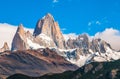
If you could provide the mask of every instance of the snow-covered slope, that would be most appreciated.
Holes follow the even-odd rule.
[[[35,43],[34,43],[29,39],[27,39],[27,44],[29,45],[30,49],[34,49],[45,48],[44,46],[40,46],[39,44]]]
[[[120,52],[115,52],[117,51],[111,50],[108,46],[106,51],[108,51],[104,53],[100,52],[102,53],[98,52],[94,52],[90,49],[88,54],[81,54],[78,52],[82,52],[78,50],[80,49],[70,49],[66,50],[60,49],[52,49],[55,51],[60,55],[64,57],[69,61],[74,64],[75,64],[80,67],[86,64],[88,64],[92,62],[98,62],[111,61],[120,59]]]

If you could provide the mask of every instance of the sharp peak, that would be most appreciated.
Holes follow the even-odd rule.
[[[86,33],[84,33],[79,35],[77,36],[80,37],[82,36],[83,37],[88,37],[90,36]]]
[[[4,42],[4,44],[7,44],[7,42]]]
[[[23,24],[19,24],[18,28],[23,28],[24,27]]]
[[[18,29],[17,27],[17,32],[22,33],[24,33],[25,32],[23,24],[19,24]]]
[[[4,42],[3,48],[9,48],[9,47],[7,43],[8,42]]]
[[[23,29],[24,28],[23,24],[19,24],[18,27],[18,29]]]
[[[52,14],[51,13],[47,13],[42,19],[46,19],[50,18],[54,20],[54,18]]]
[[[4,45],[8,45],[7,42],[4,42]]]
[[[51,13],[47,13],[46,16],[48,16],[53,17]]]

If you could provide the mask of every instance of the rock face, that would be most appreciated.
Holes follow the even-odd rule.
[[[91,50],[92,48],[93,52],[97,52],[104,53],[107,51],[107,47],[111,49],[112,49],[110,45],[111,44],[109,44],[101,39],[93,39],[91,45]]]
[[[110,45],[111,44],[109,44],[101,39],[92,39],[94,40],[90,41],[87,35],[85,34],[81,34],[83,35],[79,35],[76,39],[69,39],[67,42],[67,47],[71,49],[77,48],[82,50],[82,53],[90,53],[94,52],[105,53],[107,51],[107,47],[111,49],[112,49]],[[89,51],[90,50],[92,51]]]
[[[90,45],[91,45],[88,37],[86,34],[81,34],[83,35],[79,35],[76,39],[69,39],[67,42],[67,47],[70,49],[78,49],[75,51],[79,52],[79,55],[82,54],[80,55],[84,54],[88,54],[89,53]],[[77,52],[77,54],[78,54],[78,53]]]
[[[22,24],[20,24],[19,27],[18,27],[15,35],[12,42],[12,50],[23,50],[27,49],[27,45],[26,42],[27,42],[25,33],[26,33],[24,29]]]
[[[0,47],[0,52],[3,52],[9,50],[9,48],[7,42],[5,42],[3,47],[1,49]]]
[[[18,27],[15,35],[12,42],[12,46],[11,50],[25,50],[30,49],[30,46],[28,44],[28,39],[31,40],[33,40],[33,38],[32,34],[28,31],[26,32],[22,24],[21,23]]]
[[[37,36],[41,34],[44,34],[52,39],[54,44],[53,46],[55,46],[62,49],[65,48],[65,41],[63,36],[60,30],[58,23],[54,21],[54,19],[52,15],[48,13],[44,18],[38,21],[36,27],[34,31],[34,34],[32,35]]]

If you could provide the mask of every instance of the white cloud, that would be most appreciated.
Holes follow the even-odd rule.
[[[95,38],[100,38],[111,44],[111,46],[115,49],[119,50],[120,48],[120,41],[119,43],[120,39],[120,31],[112,28],[108,28],[106,29],[102,32],[99,32],[95,34]]]
[[[61,32],[64,33],[64,31],[68,30],[65,28],[61,28]]]
[[[4,42],[7,42],[10,48],[11,48],[11,43],[14,36],[16,32],[18,26],[11,25],[6,23],[0,23],[0,48],[3,46]],[[25,30],[29,30],[32,34],[33,30],[34,29],[25,28]]]
[[[90,21],[89,23],[88,21],[88,26],[95,25],[101,25],[101,22],[99,21]]]
[[[66,28],[62,28],[61,31],[63,31],[68,30]]]
[[[92,24],[92,22],[88,22],[88,26],[91,26]]]
[[[60,1],[56,0],[53,0],[53,3],[58,3]]]
[[[101,25],[100,21],[96,21],[97,26],[98,25]]]

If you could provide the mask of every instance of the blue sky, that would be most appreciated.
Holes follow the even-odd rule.
[[[50,13],[54,16],[55,20],[59,22],[60,28],[62,29],[63,33],[77,33],[75,34],[87,33],[91,35],[93,35],[98,32],[100,32],[106,29],[107,28],[111,28],[111,27],[115,29],[120,30],[120,0],[0,0],[0,23],[8,23],[14,25],[18,25],[21,23],[26,27],[30,28],[34,28],[38,20],[48,13]]]

